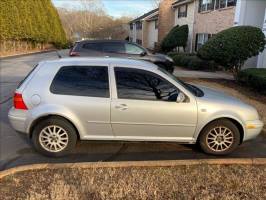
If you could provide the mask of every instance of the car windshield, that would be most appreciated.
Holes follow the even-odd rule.
[[[158,68],[159,70],[174,80],[178,83],[182,85],[182,86],[188,90],[193,94],[198,97],[200,97],[204,96],[204,94],[202,90],[201,90],[197,87],[191,84],[186,83],[183,81],[179,79],[175,76],[164,69],[159,67]]]

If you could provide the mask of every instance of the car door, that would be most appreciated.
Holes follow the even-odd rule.
[[[164,141],[182,141],[187,142],[193,140],[193,136],[197,121],[197,109],[195,99],[192,97],[187,97],[187,102],[177,103],[176,98],[180,90],[173,83],[174,80],[168,80],[160,75],[142,69],[122,67],[118,67],[114,66],[112,71],[115,78],[115,86],[116,96],[112,98],[111,105],[111,122],[113,131],[116,138],[128,140],[141,140]]]
[[[53,100],[56,105],[61,105],[64,110],[68,110],[69,115],[77,121],[82,127],[81,139],[109,139],[113,137],[113,135],[110,120],[110,95],[108,70],[108,66],[91,65],[87,66],[74,65],[72,66],[64,66],[60,68],[53,81],[50,88],[51,93],[53,93]]]

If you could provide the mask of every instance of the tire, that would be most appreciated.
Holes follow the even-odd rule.
[[[237,127],[234,123],[229,120],[223,120],[217,120],[207,125],[202,131],[199,137],[199,143],[201,148],[205,153],[213,155],[227,155],[231,153],[239,146],[240,142],[240,133]]]
[[[46,156],[53,157],[59,157],[64,156],[71,152],[74,148],[76,144],[77,140],[77,133],[75,129],[72,125],[71,123],[64,119],[59,117],[52,117],[42,121],[35,126],[33,130],[32,137],[32,141],[35,148],[38,152]],[[40,141],[43,140],[42,142]]]

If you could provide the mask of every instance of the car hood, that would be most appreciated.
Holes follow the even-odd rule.
[[[253,106],[249,105],[234,97],[228,95],[222,92],[218,91],[217,90],[202,86],[196,86],[199,88],[204,92],[204,96],[200,97],[197,97],[197,102],[199,107],[202,108],[210,108],[210,110],[218,112],[222,112],[226,111],[226,112],[230,111],[232,113],[237,113],[238,116],[242,116],[242,118],[246,121],[251,120],[255,120],[259,119],[259,116],[257,111]]]
[[[202,98],[207,101],[215,102],[219,102],[225,104],[245,105],[248,105],[246,104],[240,100],[225,93],[220,91],[218,91],[214,89],[203,86],[196,86],[204,92],[204,96],[200,98]]]

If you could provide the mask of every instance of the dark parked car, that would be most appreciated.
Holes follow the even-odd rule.
[[[74,44],[69,53],[70,56],[94,57],[120,57],[125,58],[138,59],[148,61],[153,63],[163,68],[172,73],[174,69],[173,64],[173,59],[168,56],[161,54],[156,53],[152,53],[146,49],[139,45],[131,42],[121,40],[82,40],[84,41],[79,41]]]

